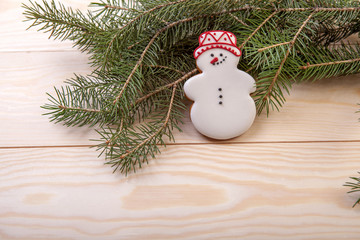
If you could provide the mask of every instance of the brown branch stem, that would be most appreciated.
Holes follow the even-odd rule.
[[[235,19],[237,21],[243,25],[248,26],[250,26],[244,22],[236,16],[230,13],[228,14]]]
[[[197,69],[193,69],[193,70],[185,74],[180,78],[173,82],[163,86],[144,96],[136,100],[135,104],[133,105],[136,105],[141,102],[158,93],[162,91],[167,88],[174,86],[185,80],[189,77],[196,73],[198,71]]]
[[[276,44],[262,48],[258,49],[258,52],[261,52],[269,49],[272,48],[288,44],[292,43],[289,41],[287,42],[285,42]]]
[[[255,65],[251,67],[245,71],[247,73],[251,71],[256,68],[256,65]]]
[[[106,141],[106,143],[107,147],[112,146],[110,147],[116,146],[116,144],[112,144],[120,137],[120,135],[123,129],[123,124],[124,120],[122,118],[121,120],[118,132],[117,133],[115,138],[112,138]]]
[[[313,8],[282,8],[278,10],[281,11],[314,11],[347,11],[359,11],[360,9],[360,7],[356,7],[340,8],[333,8],[319,7],[315,7]]]
[[[353,59],[338,61],[328,62],[324,63],[314,64],[308,64],[305,66],[300,66],[299,69],[301,69],[305,70],[312,67],[316,67],[332,65],[338,64],[349,63],[360,61],[360,58],[355,58],[357,59]]]
[[[143,39],[129,46],[128,49],[129,51],[131,49],[145,40],[146,39]]]
[[[154,13],[150,13],[150,15],[159,21],[165,24],[166,25],[171,24],[163,19],[161,19],[153,14]]]
[[[65,110],[74,110],[78,111],[91,112],[97,112],[97,113],[101,112],[101,110],[93,109],[84,108],[74,107],[68,107],[61,105],[59,105],[58,108]]]
[[[126,8],[118,6],[109,5],[105,5],[104,8],[110,9],[108,8],[113,9],[120,10],[124,10],[128,11],[133,10],[137,11],[138,10]]]
[[[187,74],[186,73],[177,69],[172,68],[167,66],[159,65],[142,65],[144,66],[154,68],[159,68],[171,70],[179,73],[183,75]]]
[[[241,50],[247,42],[259,31],[261,27],[267,23],[273,16],[279,12],[280,11],[276,11],[271,14],[258,26],[249,36],[239,47]]]

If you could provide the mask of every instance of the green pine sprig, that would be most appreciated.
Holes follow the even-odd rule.
[[[360,177],[351,177],[349,178],[356,182],[347,182],[343,185],[351,188],[351,190],[347,192],[349,193],[360,192]],[[354,203],[353,207],[354,207],[358,204],[360,204],[360,196],[359,199]],[[358,172],[359,173],[360,175],[360,172]]]
[[[31,27],[37,27],[60,40],[71,39],[76,47],[90,54],[90,62],[95,70],[87,76],[78,75],[66,81],[65,86],[55,90],[55,94],[49,94],[49,102],[43,106],[48,111],[51,121],[60,122],[68,126],[99,126],[98,132],[100,137],[97,149],[104,154],[108,164],[125,174],[136,169],[160,152],[160,146],[166,146],[167,142],[174,141],[173,129],[181,130],[179,125],[183,118],[184,105],[182,88],[184,81],[198,72],[191,53],[198,44],[198,37],[202,32],[219,29],[233,32],[238,38],[238,46],[242,51],[242,57],[238,67],[256,77],[257,91],[253,94],[259,115],[264,109],[268,113],[274,109],[279,110],[285,101],[285,93],[289,93],[292,83],[360,72],[360,47],[343,42],[340,46],[334,47],[334,43],[360,31],[360,5],[359,1],[337,0],[294,1],[288,0],[273,1],[229,0],[101,0],[90,4],[92,10],[85,14],[54,1],[55,0],[38,2],[31,2],[23,5],[26,18],[32,22]]]

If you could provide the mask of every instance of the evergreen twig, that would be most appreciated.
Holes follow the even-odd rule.
[[[340,61],[336,61],[323,63],[313,64],[308,64],[305,66],[300,66],[299,69],[301,69],[305,70],[309,68],[316,67],[326,66],[338,64],[344,64],[348,63],[359,62],[360,60],[360,58],[355,58],[357,59],[351,59]]]
[[[275,75],[271,82],[269,87],[268,87],[266,95],[264,96],[262,100],[263,102],[268,100],[268,98],[272,96],[271,94],[275,84],[278,79],[279,76],[288,57],[290,53],[290,52],[294,45],[299,35],[309,21],[311,19],[315,12],[312,12],[303,23],[298,30],[295,35],[293,39],[289,42],[289,46],[282,61],[281,62],[279,67],[275,74]]]
[[[195,74],[195,73],[199,71],[197,69],[193,69],[193,70],[185,74],[183,74],[183,76],[177,80],[161,87],[160,87],[152,92],[140,98],[135,101],[135,105],[141,102],[158,93],[167,88],[173,87],[189,78],[191,76]]]
[[[351,177],[349,178],[353,180],[356,182],[347,182],[343,185],[351,188],[351,190],[347,192],[349,193],[360,192],[360,177]],[[360,196],[359,199],[354,203],[353,207],[354,207],[358,204],[360,204]],[[358,172],[359,173],[360,175],[360,172]]]
[[[275,15],[280,11],[275,11],[269,15],[253,32],[249,35],[247,39],[243,41],[239,47],[240,49],[244,49],[243,48],[248,41],[258,32],[261,28],[262,27]]]

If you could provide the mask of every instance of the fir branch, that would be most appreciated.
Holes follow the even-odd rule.
[[[320,24],[319,31],[318,35],[313,38],[313,40],[322,43],[326,46],[339,41],[348,37],[351,35],[360,31],[360,19],[357,20],[355,19],[351,22],[343,23],[339,23],[334,26],[330,25],[330,27],[327,22],[321,22]],[[351,19],[347,19],[347,21],[351,21]]]
[[[158,5],[148,10],[143,12],[139,15],[133,19],[129,21],[126,25],[122,26],[119,30],[123,29],[124,28],[138,20],[145,15],[150,13],[156,10],[169,6],[181,3],[182,2],[189,1],[187,0],[178,0],[178,1],[166,3],[161,5]],[[114,37],[112,40],[113,41]]]
[[[116,147],[115,141],[116,143],[116,141],[120,136],[124,128],[124,121],[125,120],[121,119],[119,127],[116,132],[117,133],[113,135],[110,139],[105,142],[107,147]]]
[[[128,8],[127,8],[119,6],[115,6],[107,4],[103,6],[105,7],[103,8],[110,9],[122,10],[129,11],[137,11],[139,10]]]
[[[167,125],[169,121],[171,112],[173,106],[175,94],[176,92],[177,85],[176,83],[173,87],[171,98],[169,105],[168,111],[166,117],[162,126],[155,132],[146,139],[136,146],[131,150],[120,156],[120,159],[123,159],[129,155],[133,153],[138,149],[154,138],[156,136],[162,132],[163,130]]]
[[[147,39],[143,39],[141,40],[136,42],[128,47],[127,49],[130,50],[137,45],[145,41]]]
[[[246,40],[242,42],[242,43],[239,47],[241,50],[249,40],[258,32],[261,28],[262,27],[275,15],[280,11],[275,11],[267,17],[256,29],[252,32]]]
[[[136,100],[134,105],[136,105],[143,101],[160,92],[164,90],[165,89],[176,86],[180,83],[184,81],[199,71],[197,69],[193,69],[193,70],[183,75],[182,77],[175,81],[159,88],[148,94]]]
[[[266,91],[266,94],[261,98],[262,104],[261,102],[260,106],[264,106],[264,102],[265,103],[269,100],[267,99],[273,96],[272,93],[274,86],[279,77],[285,63],[291,51],[291,50],[295,43],[299,35],[306,25],[308,23],[315,13],[316,12],[312,12],[303,23],[298,30],[293,38],[289,43],[289,46],[275,74],[269,86]],[[281,104],[279,103],[281,102],[277,101],[278,104]],[[261,107],[260,110],[262,110]]]
[[[360,45],[356,44],[351,46],[343,43],[341,45],[335,48],[329,47],[330,46],[325,47],[323,46],[308,48],[309,52],[308,54],[304,55],[304,59],[298,61],[298,63],[294,64],[300,70],[299,80],[312,78],[314,80],[318,79],[350,74],[354,73],[358,73],[360,68]]]
[[[308,17],[303,23],[299,29],[292,40],[293,41],[287,42],[289,45],[289,47],[282,61],[278,70],[275,75],[273,80],[270,85],[268,92],[270,93],[281,71],[283,66],[289,55],[291,50],[295,43],[299,35],[309,21],[311,19],[315,12],[312,12]],[[266,98],[270,95],[268,93],[265,98]]]
[[[108,45],[107,49],[105,53],[105,57],[104,66],[106,65],[106,60],[112,46],[116,38],[118,38],[121,33],[121,30],[127,27],[135,22],[145,15],[148,14],[152,14],[150,13],[161,8],[176,4],[187,1],[189,0],[177,0],[179,1],[171,2],[169,3],[156,6],[153,8],[143,12],[133,19],[129,21],[124,25],[119,28],[110,41]]]
[[[143,51],[139,59],[131,72],[128,77],[121,89],[119,94],[116,97],[113,103],[114,104],[115,104],[119,101],[128,85],[130,82],[135,72],[141,64],[147,52],[156,39],[162,32],[175,25],[175,24],[171,25],[167,25],[169,26],[163,28],[156,32]]]
[[[73,91],[68,85],[67,87],[58,89],[55,88],[56,98],[48,94],[49,98],[50,104],[45,104],[42,108],[50,111],[44,115],[51,115],[50,120],[56,123],[61,122],[68,126],[81,126],[89,124],[92,126],[98,123],[102,124],[109,123],[113,121],[112,119],[107,117],[106,111],[100,110],[102,101],[99,97],[97,92],[84,90],[85,91],[77,92]]]
[[[278,43],[270,46],[268,46],[263,48],[259,48],[258,51],[258,52],[262,52],[271,48],[277,47],[279,46],[291,44],[291,42],[289,41],[287,42]]]
[[[39,31],[49,32],[50,34],[49,38],[61,39],[62,40],[69,39],[73,40],[80,49],[85,50],[91,46],[91,40],[97,36],[102,34],[104,30],[99,22],[92,18],[91,13],[88,13],[88,18],[81,11],[75,11],[71,8],[66,8],[63,4],[59,3],[56,4],[54,0],[49,1],[43,0],[41,4],[30,1],[28,5],[22,3],[22,7],[26,10],[22,13],[26,16],[26,21],[33,21],[29,28],[36,26],[42,26]]]
[[[171,70],[175,72],[179,73],[183,75],[184,75],[188,74],[184,72],[177,69],[172,68],[168,66],[158,65],[145,65],[145,66],[153,68],[158,68]]]
[[[308,64],[304,66],[300,66],[299,69],[301,69],[305,70],[309,68],[316,67],[326,66],[338,64],[344,64],[348,63],[359,62],[360,60],[360,58],[355,58],[357,59],[351,59],[339,61],[328,62],[315,64],[309,64],[308,62]]]
[[[111,87],[112,82],[111,80],[103,81],[98,78],[86,77],[75,75],[75,78],[70,79],[66,82],[70,85],[58,89],[54,87],[56,96],[56,98],[48,93],[50,104],[46,104],[41,108],[51,111],[44,115],[53,115],[49,118],[57,123],[62,122],[68,126],[81,126],[89,124],[91,126],[99,123],[100,125],[108,123],[113,123],[114,119],[109,116],[109,110],[105,107],[106,95]]]
[[[166,115],[161,124],[157,129],[149,129],[144,126],[139,128],[142,132],[141,136],[138,132],[132,132],[132,134],[142,140],[138,142],[134,139],[131,141],[136,145],[128,144],[129,148],[118,154],[112,153],[107,155],[110,159],[106,164],[110,164],[114,167],[114,171],[119,170],[127,175],[130,170],[136,171],[136,166],[141,168],[142,162],[147,161],[147,155],[151,152],[155,151],[156,152],[158,151],[157,144],[166,145],[161,139],[166,130],[169,126],[172,112],[174,105],[174,101],[176,94],[177,85],[173,85],[172,92]],[[148,153],[146,154],[139,154],[144,151]],[[153,157],[155,155],[151,154]],[[110,151],[114,151],[113,149]],[[144,136],[144,138],[141,137]]]
[[[231,13],[228,14],[241,24],[245,26],[250,26],[244,22],[236,16]]]
[[[61,105],[59,105],[58,108],[64,110],[80,111],[87,112],[100,113],[101,111],[102,110],[94,109],[85,108],[75,107],[69,107]]]
[[[351,177],[349,178],[353,180],[356,182],[347,182],[342,186],[350,187],[351,190],[347,192],[350,193],[360,192],[360,177]],[[358,204],[360,204],[360,196],[359,198],[354,204],[352,207],[354,207]],[[358,172],[359,173],[360,175],[360,172]]]
[[[244,7],[236,9],[225,10],[218,12],[216,12],[210,15],[202,15],[194,17],[183,19],[180,20],[172,23],[158,30],[151,39],[145,48],[140,56],[140,57],[137,62],[121,89],[119,93],[116,97],[113,103],[115,105],[119,101],[132,78],[135,73],[135,72],[141,64],[146,54],[150,48],[152,44],[153,44],[160,34],[169,29],[175,26],[183,23],[192,21],[198,19],[207,17],[220,15],[228,13],[240,11],[247,10],[250,8],[248,7]]]
[[[166,30],[182,23],[193,21],[198,19],[217,16],[252,9],[253,10],[258,10],[261,8],[246,6],[244,7],[237,8],[211,13],[213,14],[205,14],[188,18],[177,21],[170,23],[169,23],[164,27],[163,28],[158,30],[148,44],[143,53],[144,55],[141,55],[138,63],[137,64],[134,68],[134,72],[130,73],[129,77],[133,75],[137,68],[140,64],[146,53],[148,49],[159,35]],[[119,36],[121,34],[121,30],[122,30],[130,24],[137,20],[140,15],[139,16],[135,18],[119,29],[118,28],[117,32],[112,38],[109,44],[108,45],[105,55],[103,66],[106,66],[107,62],[108,55],[112,46],[114,42]],[[168,3],[160,6],[164,7],[185,1],[189,1],[187,0],[180,0],[180,1]],[[143,15],[155,10],[159,8],[155,7],[143,13]],[[121,96],[123,92],[122,90],[119,95]],[[115,99],[114,104],[119,100]],[[131,49],[133,46],[132,44],[129,48]],[[128,82],[124,84],[127,86]]]
[[[312,7],[310,8],[280,8],[279,11],[293,12],[300,11],[298,12],[307,11],[313,11],[320,12],[318,11],[325,12],[335,12],[333,11],[340,12],[347,12],[356,11],[360,11],[360,7],[347,7],[341,8],[343,7],[336,8],[318,7]]]

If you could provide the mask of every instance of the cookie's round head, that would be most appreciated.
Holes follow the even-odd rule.
[[[210,68],[212,66],[223,66],[223,67],[231,65],[237,65],[241,53],[240,49],[236,46],[237,40],[234,34],[230,32],[226,31],[218,31],[210,31],[202,33],[199,37],[199,47],[196,48],[194,52],[194,57],[197,61],[197,66],[202,70]]]

